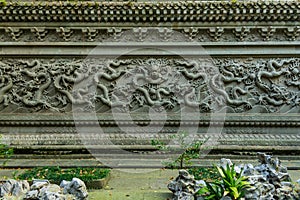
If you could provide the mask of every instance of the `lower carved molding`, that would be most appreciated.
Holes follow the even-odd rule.
[[[96,134],[85,134],[84,143],[82,142],[83,138],[75,134],[19,134],[16,136],[3,134],[3,143],[9,144],[17,149],[47,150],[63,149],[74,150],[78,150],[87,148],[98,149],[112,149],[117,147],[121,149],[133,149],[137,150],[142,149],[155,149],[151,145],[151,139],[159,139],[163,141],[168,141],[171,135],[172,134],[160,134],[154,135],[136,134],[137,135],[116,134],[102,135]],[[211,148],[221,149],[225,146],[231,147],[236,150],[235,146],[240,148],[254,147],[255,149],[268,150],[272,150],[275,146],[280,146],[282,150],[298,147],[300,140],[300,136],[297,134],[223,134],[218,136],[217,141],[217,145]],[[209,136],[200,134],[194,139],[199,140],[205,140]],[[102,145],[108,138],[113,145]]]
[[[124,120],[121,125],[112,119],[112,115],[98,115],[99,120],[74,120],[72,115],[61,115],[35,114],[28,118],[26,114],[11,117],[15,114],[5,114],[0,117],[1,124],[0,131],[2,134],[2,141],[20,150],[24,149],[34,151],[51,151],[55,150],[71,152],[86,149],[94,149],[105,150],[117,148],[132,150],[152,150],[155,148],[151,144],[151,139],[158,139],[162,141],[169,141],[171,136],[178,134],[179,128],[184,131],[189,130],[191,125],[197,127],[197,133],[192,133],[195,140],[204,140],[209,139],[215,141],[214,148],[227,150],[242,149],[268,150],[272,151],[273,149],[285,151],[297,149],[300,141],[299,129],[300,123],[299,118],[297,114],[271,114],[267,113],[258,115],[256,114],[241,115],[236,113],[227,113],[223,122],[219,121],[213,121],[210,116],[200,116],[199,120],[193,119],[189,121],[183,121],[177,120],[161,122],[145,128],[145,125],[150,122],[145,120],[136,121]],[[221,126],[219,134],[207,133],[208,127]],[[137,126],[132,133],[123,127],[132,127]]]

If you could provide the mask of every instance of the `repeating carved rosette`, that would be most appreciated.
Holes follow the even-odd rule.
[[[98,112],[109,112],[112,106],[120,111],[137,111],[146,107],[154,106],[158,110],[162,108],[170,112],[177,112],[182,102],[187,106],[200,108],[200,112],[217,112],[225,109],[229,112],[265,112],[269,113],[274,112],[284,113],[289,112],[299,112],[300,62],[299,58],[265,59],[254,58],[242,59],[220,58],[212,59],[218,71],[214,72],[211,68],[207,67],[205,61],[192,60],[186,61],[180,59],[162,58],[145,58],[112,60],[104,59],[100,63],[90,58],[85,60],[79,59],[2,59],[0,63],[0,71],[1,75],[0,84],[0,108],[2,113],[13,112],[71,112],[73,105],[83,105],[77,108],[84,110],[94,109]],[[122,85],[116,85],[117,81],[124,76],[128,76],[129,73],[135,73],[134,78]],[[92,76],[85,88],[73,89],[74,84],[86,80]],[[181,78],[187,79],[189,84],[186,86]],[[91,87],[96,86],[96,90],[91,93]]]
[[[284,27],[285,26],[263,26],[257,27],[247,25],[249,26],[227,26],[207,27],[203,26],[199,27],[177,28],[168,27],[150,28],[141,27],[130,29],[123,27],[111,27],[107,28],[103,27],[93,27],[91,28],[83,26],[79,27],[68,27],[64,26],[52,27],[37,27],[33,26],[25,27],[0,27],[0,42],[78,42],[85,42],[89,43],[96,42],[102,43],[109,42],[118,42],[122,41],[127,42],[131,41],[136,42],[173,42],[182,41],[213,42],[253,42],[294,41],[298,41],[300,34],[300,28],[296,25]],[[185,37],[181,37],[173,32],[182,32]]]

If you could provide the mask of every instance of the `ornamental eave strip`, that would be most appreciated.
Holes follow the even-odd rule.
[[[26,2],[15,2],[0,5],[0,22],[257,22],[272,21],[277,22],[300,21],[300,5],[297,1],[283,2],[239,2],[235,3],[231,2],[207,2],[199,1],[191,2],[186,2],[34,2],[30,3]]]

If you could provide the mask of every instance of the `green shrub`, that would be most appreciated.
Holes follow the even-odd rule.
[[[12,148],[5,144],[0,143],[0,159],[5,159],[3,163],[2,164],[3,166],[6,165],[6,164],[10,158],[14,155],[14,151],[13,148]],[[2,140],[2,136],[0,133],[0,140]]]
[[[206,187],[201,188],[197,193],[201,195],[206,194],[205,199],[208,200],[218,200],[222,199],[223,196],[224,198],[224,192],[225,194],[224,188],[221,184],[220,182],[216,182],[208,183],[206,181]]]
[[[216,166],[217,171],[220,176],[221,180],[216,180],[212,182],[206,182],[206,187],[204,187],[200,190],[199,190],[198,194],[205,196],[205,199],[213,199],[215,200],[223,198],[221,197],[229,196],[231,199],[236,200],[240,199],[245,196],[244,195],[245,189],[250,187],[250,183],[247,181],[247,177],[241,175],[241,173],[237,173],[234,169],[234,165],[230,166],[228,165],[225,167],[220,167]]]
[[[172,151],[176,152],[181,151],[181,154],[176,158],[169,162],[165,162],[166,167],[173,168],[178,168],[182,169],[186,166],[188,166],[192,165],[191,161],[192,159],[196,159],[200,157],[201,149],[201,145],[206,142],[204,141],[196,141],[190,144],[189,142],[187,145],[186,140],[189,135],[185,132],[182,133],[178,133],[180,134],[170,136],[170,140],[176,141],[179,147],[178,148],[169,146],[164,142],[159,140],[151,140],[151,145],[156,147],[159,150],[168,152],[172,152]]]
[[[80,179],[85,182],[101,179],[107,177],[110,172],[110,169],[96,168],[69,168],[63,169],[59,167],[37,167],[35,168],[29,169],[15,177],[17,179],[27,180],[40,179],[46,179],[54,183],[59,183],[63,180],[71,181],[73,177],[75,177]]]

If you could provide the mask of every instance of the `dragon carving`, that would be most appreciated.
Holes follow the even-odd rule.
[[[136,111],[149,107],[160,110],[164,109],[170,112],[176,112],[182,107],[200,108],[200,112],[217,112],[225,108],[230,112],[262,112],[278,112],[282,109],[292,112],[297,112],[300,104],[300,62],[299,58],[275,59],[244,58],[238,59],[230,59],[222,58],[210,60],[210,65],[198,59],[189,60],[170,58],[147,58],[111,60],[107,59],[97,60],[90,58],[85,60],[79,59],[59,59],[55,60],[47,59],[1,59],[0,64],[0,110],[7,111],[11,107],[19,108],[31,112],[48,110],[52,112],[72,112],[72,105],[79,105],[80,109],[108,111],[113,107],[122,110]]]

